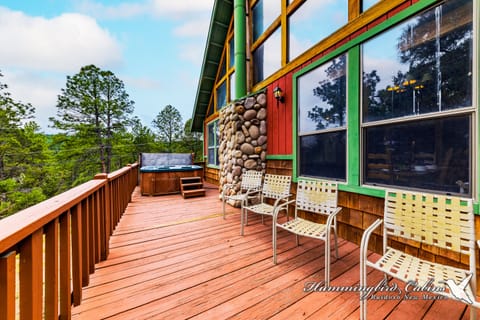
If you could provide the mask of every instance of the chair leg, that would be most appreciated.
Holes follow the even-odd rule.
[[[226,219],[225,206],[225,201],[226,203],[225,198],[225,196],[222,196],[223,208],[223,217],[224,221]]]
[[[272,236],[273,250],[273,263],[276,264],[277,264],[277,256],[276,258],[277,252],[277,246],[276,242],[277,238],[277,231],[276,224],[274,221],[273,224]]]
[[[336,259],[340,258],[339,257],[338,248],[338,240],[337,233],[336,222],[334,228],[334,233],[335,249]]]
[[[300,244],[299,235],[297,234],[295,234],[296,240],[296,246],[299,246]]]
[[[325,239],[325,282],[325,286],[328,287],[329,286],[330,278],[330,256],[331,252],[330,243],[330,234],[328,233],[326,238]]]
[[[240,214],[241,215],[240,220],[241,227],[241,231],[240,235],[243,236],[244,234],[244,214],[246,211],[242,206]]]

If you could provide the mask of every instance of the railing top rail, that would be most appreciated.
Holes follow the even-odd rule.
[[[135,164],[130,164],[125,167],[119,169],[108,174],[108,179],[112,180],[122,175],[126,174],[133,168],[138,167],[138,163],[133,163]]]
[[[41,228],[56,218],[62,213],[77,204],[90,195],[102,187],[106,182],[106,180],[91,180],[67,191],[21,211],[15,214],[0,220],[0,253],[4,252],[37,230]]]

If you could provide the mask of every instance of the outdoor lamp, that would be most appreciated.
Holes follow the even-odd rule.
[[[281,88],[277,86],[273,89],[273,92],[274,96],[277,101],[277,105],[278,107],[278,102],[284,102],[284,94]]]

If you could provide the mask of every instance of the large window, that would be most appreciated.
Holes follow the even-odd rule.
[[[281,38],[280,29],[278,29],[269,37],[255,50],[253,54],[254,66],[254,80],[256,83],[261,81],[275,72],[281,68]]]
[[[307,1],[300,6],[295,12],[288,17],[288,46],[289,62],[310,48],[318,42],[332,33],[343,25],[347,23],[348,19],[348,0],[343,1]]]
[[[208,154],[208,165],[218,166],[219,164],[219,156],[218,152],[219,140],[219,135],[218,120],[217,120],[207,124]]]
[[[471,150],[473,112],[472,99],[472,69],[473,53],[472,0],[451,0],[418,15],[363,44],[363,70],[362,119],[364,146],[364,166],[363,181],[367,184],[391,185],[455,193],[471,194],[470,186],[472,161]]]
[[[375,4],[381,0],[362,0],[362,12],[366,11],[368,9]]]
[[[344,25],[348,22],[348,0],[334,1],[310,1],[301,0],[284,2],[277,0],[257,0],[252,7],[252,50],[254,75],[253,79],[255,83],[261,82],[279,70],[285,65]]]
[[[342,180],[346,180],[346,105],[347,101],[346,92],[347,77],[346,72],[346,55],[342,55],[298,77],[297,82],[297,88],[298,130],[299,134],[298,167],[299,174],[303,176],[321,177]]]

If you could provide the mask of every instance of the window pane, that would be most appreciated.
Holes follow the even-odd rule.
[[[366,11],[369,8],[378,2],[380,1],[378,0],[362,0],[362,12]]]
[[[280,16],[281,10],[281,1],[275,0],[259,0],[255,5],[252,10],[253,20],[253,41],[256,41],[263,33],[272,23],[276,18]]]
[[[342,0],[340,1],[307,1],[301,5],[301,7],[288,17],[289,37],[289,62],[323,39],[348,22],[348,0]]]
[[[217,88],[216,92],[217,98],[217,110],[219,110],[226,105],[226,81],[225,81]]]
[[[230,68],[234,67],[235,59],[234,53],[235,54],[234,38],[233,36],[232,39],[230,41],[229,46],[230,64]]]
[[[366,164],[364,177],[365,183],[391,185],[455,193],[463,193],[470,194],[469,186],[470,182],[470,116],[460,116],[443,119],[434,119],[366,128],[365,132],[366,142],[364,160]]]
[[[312,70],[298,78],[298,96],[299,124],[299,132],[302,133],[331,128],[342,127],[346,125],[346,54],[339,57]]]
[[[338,132],[332,132],[320,134],[304,136],[300,137],[300,175],[305,176],[339,179],[344,181],[346,178],[346,131],[343,130]]]
[[[208,138],[207,136],[208,142],[208,164],[213,165],[218,165],[219,163],[218,147],[219,135],[218,120],[208,124]]]
[[[254,78],[255,84],[263,80],[272,74],[276,71],[280,69],[281,65],[281,33],[279,27],[264,43],[255,50],[253,54],[254,64]]]
[[[235,72],[233,72],[230,77],[230,101],[232,101],[236,99],[237,98],[235,92]]]
[[[215,146],[215,122],[208,124],[208,147],[209,147]]]
[[[472,106],[472,42],[473,37],[472,24],[472,0],[451,0],[433,9],[427,11],[367,42],[363,46],[363,122],[415,115]]]

